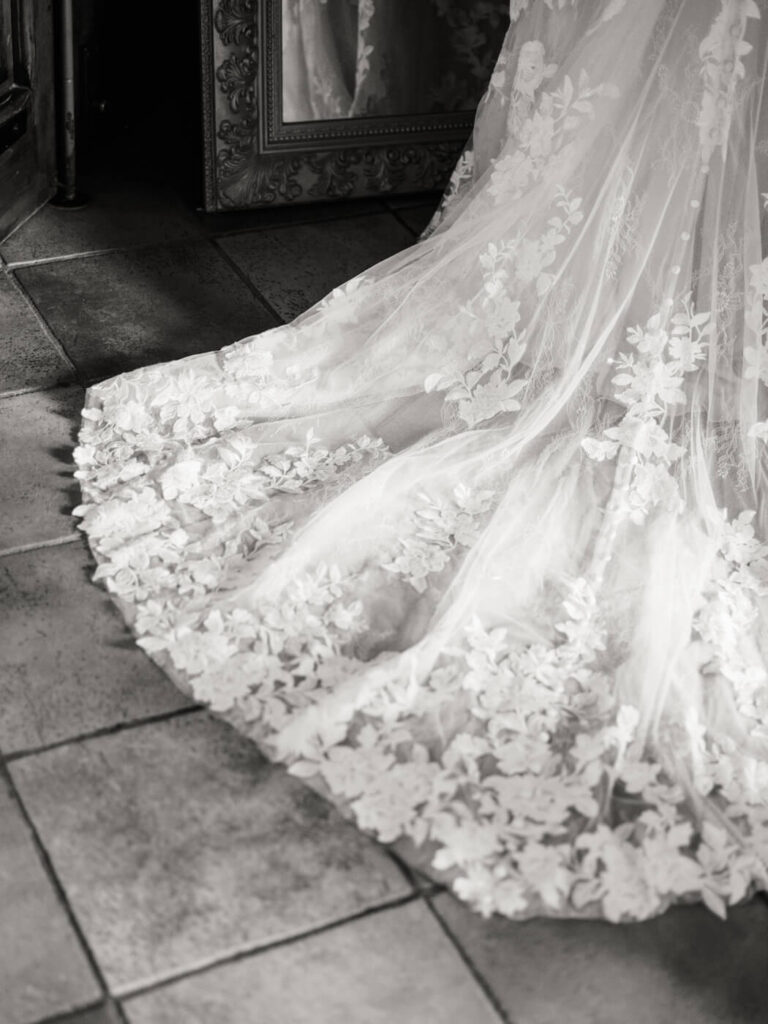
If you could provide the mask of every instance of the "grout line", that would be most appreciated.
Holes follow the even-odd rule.
[[[119,995],[122,1000],[131,1000],[221,967],[257,956],[316,937],[360,920],[422,900],[422,896],[416,892],[376,906],[372,906],[338,919],[312,927],[305,931],[289,936],[212,959],[208,962],[162,979],[132,988],[121,988]]]
[[[413,891],[417,892],[421,891],[420,887],[414,875],[406,863],[392,850],[385,847],[384,851],[386,855],[394,864],[403,878],[411,887]]]
[[[228,229],[224,226],[212,225],[207,226],[202,221],[194,223],[195,233],[161,238],[124,245],[109,246],[51,256],[17,260],[5,260],[5,267],[11,272],[53,264],[108,255],[137,252],[153,248],[211,241],[215,237],[224,237],[246,233],[274,230],[309,224],[320,224],[369,216],[377,216],[391,211],[382,200],[370,200],[379,203],[379,210],[339,210],[337,217],[312,217],[312,204],[305,204],[308,208],[306,217],[292,220]],[[194,209],[191,214],[200,218],[214,214],[205,214],[203,210]],[[344,207],[343,200],[337,206]],[[244,210],[245,214],[255,211]]]
[[[5,549],[0,549],[0,558],[8,557],[13,555],[30,552],[39,549],[56,547],[72,543],[83,538],[79,531],[69,535],[52,539],[32,542]]]
[[[500,1003],[494,991],[474,963],[459,941],[434,907],[431,895],[426,895],[424,901],[444,934],[455,949],[460,958],[488,1000],[499,1018],[501,1024],[516,1024],[508,1015]]]
[[[169,238],[162,238],[120,246],[109,246],[101,248],[32,259],[8,262],[8,270],[12,272],[55,264],[124,253],[133,253],[159,247],[184,245],[189,243],[198,244],[206,241],[206,235],[203,231],[185,236],[173,236]]]
[[[98,1001],[85,1004],[77,1007],[73,1010],[69,1010],[63,1013],[55,1013],[41,1019],[37,1019],[30,1024],[70,1024],[68,1023],[77,1024],[82,1014],[97,1011],[104,1006],[104,999],[99,999]]]
[[[0,238],[0,265],[6,270],[9,266],[10,262],[1,250],[7,243],[12,241],[15,235],[20,232],[22,228],[47,206],[50,200],[46,199],[29,212],[17,223],[14,226],[10,232]]]
[[[144,717],[116,723],[35,747],[12,751],[4,755],[3,760],[8,764],[27,758],[43,754],[77,743],[86,742],[103,737],[110,736],[206,710],[204,705],[195,703]]]
[[[82,377],[79,379],[71,379],[47,384],[33,385],[2,391],[0,389],[0,400],[10,398],[21,397],[32,394],[39,394],[47,392],[60,391],[70,388],[77,388],[84,391],[89,386],[89,382],[87,378]]]
[[[50,384],[32,385],[4,391],[0,391],[0,400],[45,392],[60,388],[72,386],[85,386],[76,381],[62,381],[58,383]]]
[[[25,302],[38,322],[46,337],[59,356],[72,372],[79,383],[80,373],[76,365],[67,352],[65,348],[53,331],[24,284],[16,277],[14,272],[7,273],[7,278],[19,295]]]
[[[16,234],[20,232],[23,227],[47,206],[50,200],[46,198],[20,219],[9,233],[0,240],[0,246],[4,246],[8,242],[12,240]],[[0,257],[6,262],[8,261],[0,253]]]
[[[214,248],[223,258],[232,270],[233,270],[254,296],[277,320],[278,325],[284,325],[287,321],[266,298],[261,293],[243,270],[219,243],[217,238],[212,238],[208,240]]]
[[[398,223],[402,226],[417,240],[419,239],[421,232],[418,232],[399,215],[399,211],[389,208],[389,211]]]
[[[106,981],[99,964],[87,940],[83,929],[70,903],[65,890],[34,822],[24,803],[10,771],[5,765],[0,765],[0,774],[5,780],[11,795],[31,835],[32,840],[45,872],[59,902],[80,945],[89,966],[106,1002],[113,1004],[119,1020],[124,1024],[129,1024],[120,1006],[112,999]]]
[[[385,853],[394,863],[402,875],[408,883],[414,890],[424,896],[429,895],[438,895],[446,890],[446,887],[422,875],[419,877],[415,871],[395,852],[384,845],[382,848]]]
[[[114,998],[107,998],[81,1006],[61,1014],[55,1014],[30,1023],[33,1024],[81,1024],[83,1014],[87,1014],[105,1009],[113,1008],[117,1016],[117,1020],[123,1024],[128,1024],[120,1006]]]

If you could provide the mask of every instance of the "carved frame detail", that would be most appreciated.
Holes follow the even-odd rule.
[[[472,112],[369,118],[353,120],[283,124],[282,116],[281,0],[200,0],[203,104],[205,209],[209,212],[364,196],[442,189],[472,128]]]

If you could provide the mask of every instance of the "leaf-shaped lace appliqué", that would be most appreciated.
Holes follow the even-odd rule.
[[[683,310],[666,319],[660,314],[654,314],[644,327],[637,326],[628,330],[627,339],[632,351],[619,356],[615,362],[618,372],[613,378],[616,400],[628,409],[618,424],[604,430],[601,439],[587,438],[581,443],[588,456],[596,460],[614,459],[621,450],[631,453],[632,469],[623,492],[616,496],[615,515],[628,517],[634,523],[643,524],[651,508],[660,504],[672,510],[680,508],[681,499],[677,480],[669,469],[683,454],[684,449],[671,439],[668,430],[661,424],[669,405],[686,404],[685,375],[696,371],[704,359],[706,342],[713,329],[710,312],[695,312],[689,295],[683,300]]]
[[[428,576],[443,570],[449,563],[456,546],[470,547],[478,537],[483,521],[493,505],[494,491],[475,491],[464,485],[456,485],[450,502],[439,501],[422,494],[422,504],[413,514],[408,531],[400,543],[400,551],[392,561],[382,564],[385,570],[408,581],[415,590],[422,592],[426,589]]]
[[[468,370],[431,374],[425,381],[425,391],[445,391],[445,403],[454,403],[459,418],[469,426],[474,426],[504,412],[517,412],[521,406],[521,398],[528,382],[521,372],[521,362],[526,350],[525,330],[518,330],[521,313],[521,300],[510,298],[510,293],[522,295],[522,289],[533,286],[540,298],[548,292],[554,280],[551,268],[557,257],[557,249],[583,219],[581,200],[560,188],[557,192],[554,215],[549,218],[547,230],[540,236],[531,238],[521,235],[509,241],[491,242],[479,257],[483,273],[483,289],[474,300],[462,308],[462,315],[469,320],[468,333],[475,331],[490,338],[492,345]]]

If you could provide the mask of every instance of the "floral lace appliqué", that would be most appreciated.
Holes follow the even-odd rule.
[[[549,269],[555,261],[558,248],[583,218],[580,199],[558,188],[555,214],[548,220],[548,229],[538,238],[520,236],[511,240],[490,243],[479,259],[483,272],[483,288],[477,299],[463,308],[462,312],[469,321],[467,334],[477,331],[490,338],[493,346],[468,371],[432,374],[425,380],[425,392],[445,391],[445,403],[455,403],[459,418],[469,426],[474,426],[504,412],[515,412],[521,408],[520,396],[529,382],[520,372],[520,364],[526,349],[525,330],[517,330],[521,317],[521,301],[509,294],[522,294],[525,288],[534,287],[539,297],[546,295],[555,278]]]
[[[597,460],[614,459],[621,450],[631,453],[632,470],[615,511],[618,516],[626,515],[633,523],[642,524],[653,506],[661,504],[673,511],[680,508],[681,500],[678,484],[669,468],[683,456],[684,449],[673,441],[662,423],[668,406],[686,404],[685,375],[696,370],[704,358],[706,340],[713,330],[709,312],[696,313],[688,295],[683,304],[683,311],[672,316],[670,325],[664,326],[662,314],[655,314],[644,327],[634,327],[628,332],[627,341],[634,351],[619,356],[615,365],[619,371],[612,381],[617,385],[616,398],[628,410],[618,424],[603,431],[602,439],[586,438],[581,444],[589,457]]]
[[[423,503],[413,514],[411,526],[400,545],[401,550],[395,559],[382,565],[384,569],[407,580],[416,591],[422,592],[426,589],[428,575],[442,571],[448,564],[456,546],[470,547],[477,538],[484,518],[491,509],[494,497],[494,491],[475,491],[464,485],[459,485],[454,489],[451,502],[436,501],[427,495],[421,495]]]
[[[753,47],[744,40],[748,19],[758,19],[762,16],[755,0],[722,0],[721,11],[715,20],[706,38],[702,41],[699,52],[702,63],[702,75],[704,82],[704,93],[698,122],[703,163],[708,164],[716,149],[721,148],[725,152],[736,95],[737,84],[744,78],[745,70],[742,58],[752,51]]]

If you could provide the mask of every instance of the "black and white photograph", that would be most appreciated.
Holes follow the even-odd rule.
[[[768,1020],[768,0],[43,0],[0,0],[0,1024],[766,1024]]]

